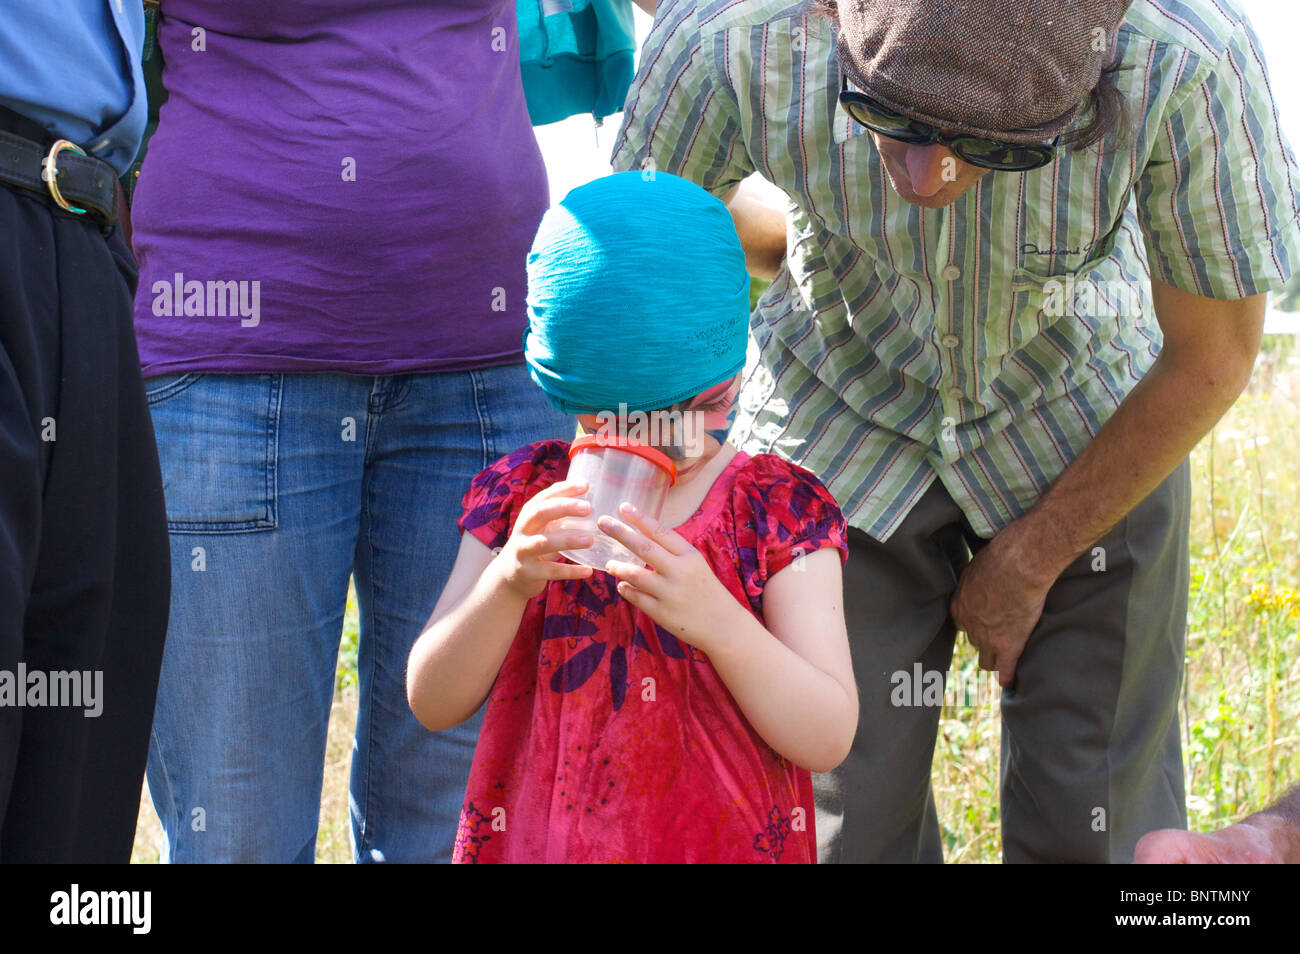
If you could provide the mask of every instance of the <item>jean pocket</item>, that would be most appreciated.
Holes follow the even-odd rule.
[[[145,382],[158,446],[169,531],[177,533],[230,533],[268,530],[277,527],[276,496],[279,423],[283,378],[279,375],[186,374],[153,377]]]
[[[187,372],[152,376],[144,380],[146,398],[151,407],[180,393],[201,379],[203,375],[199,373]]]

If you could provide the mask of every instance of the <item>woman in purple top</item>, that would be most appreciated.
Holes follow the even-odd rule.
[[[135,326],[162,462],[172,552],[173,599],[148,770],[149,787],[166,835],[165,858],[175,861],[311,861],[314,857],[326,736],[348,579],[355,573],[361,614],[360,703],[349,796],[357,860],[447,860],[478,727],[432,735],[418,725],[405,702],[405,662],[456,556],[459,499],[473,476],[515,446],[568,435],[568,424],[529,381],[522,362],[526,253],[546,204],[546,177],[520,88],[514,5],[504,0],[316,0],[164,0],[160,39],[169,94],[134,197],[134,243],[141,267]]]

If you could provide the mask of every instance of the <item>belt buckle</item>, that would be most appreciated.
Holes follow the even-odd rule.
[[[49,194],[57,205],[63,209],[78,214],[86,214],[86,209],[74,207],[65,200],[59,189],[57,181],[58,174],[57,163],[58,157],[64,150],[71,150],[81,155],[86,155],[83,149],[71,141],[64,139],[59,139],[52,144],[48,153],[43,162],[42,177],[45,181]]]

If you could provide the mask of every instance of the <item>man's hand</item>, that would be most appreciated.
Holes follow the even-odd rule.
[[[1291,864],[1300,863],[1300,786],[1296,786],[1270,807],[1218,832],[1199,834],[1177,829],[1164,829],[1151,832],[1141,838],[1136,845],[1134,863],[1172,864],[1269,863]]]
[[[1203,834],[1176,829],[1164,829],[1151,832],[1141,838],[1136,846],[1134,864],[1252,864],[1285,863],[1275,837],[1266,824],[1260,824],[1253,818],[1219,831]]]
[[[1041,615],[1052,580],[1028,574],[1019,553],[1017,523],[1007,527],[978,552],[962,573],[950,604],[950,612],[957,628],[965,632],[969,641],[978,649],[980,667],[997,673],[1002,688],[1013,686],[1018,659]]]

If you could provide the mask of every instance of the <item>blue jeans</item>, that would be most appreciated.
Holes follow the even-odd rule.
[[[460,503],[472,477],[496,458],[528,442],[571,436],[572,423],[548,404],[521,364],[470,371],[375,377],[321,374],[172,374],[146,380],[163,473],[174,586],[148,766],[149,789],[165,833],[164,860],[179,862],[310,862],[314,859],[327,732],[349,575],[355,574],[360,611],[359,704],[350,783],[351,837],[357,861],[448,861],[481,716],[453,730],[431,734],[416,722],[405,699],[407,654],[435,605],[458,551]]]

